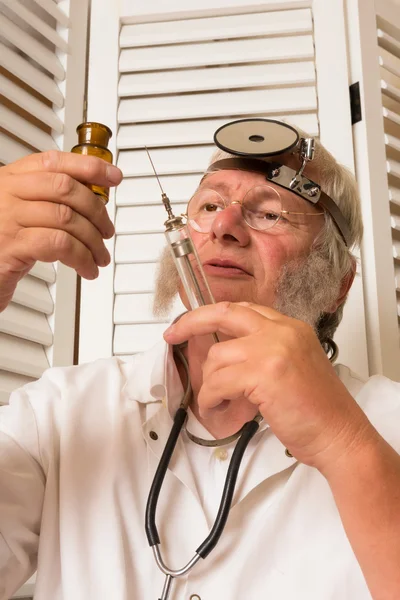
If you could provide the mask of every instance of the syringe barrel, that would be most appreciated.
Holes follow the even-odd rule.
[[[213,297],[197,252],[192,239],[187,225],[182,225],[181,227],[168,230],[165,233],[171,252],[188,300],[191,308],[194,309],[204,305],[216,302]]]

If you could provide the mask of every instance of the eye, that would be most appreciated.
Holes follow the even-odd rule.
[[[265,213],[264,213],[260,216],[265,220],[272,221],[276,221],[279,219],[280,215],[272,212],[267,212]]]
[[[215,212],[222,209],[221,207],[215,204],[209,203],[203,205],[202,210],[206,212]]]

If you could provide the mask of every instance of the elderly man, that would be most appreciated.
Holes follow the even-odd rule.
[[[190,381],[191,399],[189,414],[169,466],[156,510],[163,558],[173,570],[189,562],[213,525],[238,430],[259,413],[263,418],[245,453],[225,530],[215,549],[188,574],[173,581],[170,598],[200,600],[273,598],[277,600],[397,600],[400,596],[400,468],[400,386],[380,376],[364,383],[342,365],[333,367],[327,355],[335,348],[331,340],[355,271],[349,247],[360,240],[362,228],[355,182],[318,143],[315,158],[304,170],[336,204],[343,218],[342,227],[320,203],[314,204],[267,178],[264,172],[219,162],[230,157],[218,151],[187,208],[192,236],[217,303],[184,314],[156,347],[126,363],[114,358],[76,367],[49,369],[40,380],[14,393],[9,406],[0,410],[0,600],[6,600],[38,568],[36,595],[37,600],[159,599],[164,583],[144,534],[144,518],[147,495],[177,411]],[[61,260],[90,280],[110,261],[102,239],[113,236],[113,227],[103,206],[83,183],[118,185],[121,172],[98,159],[70,154],[50,153],[32,156],[0,169],[0,309],[5,309],[20,278],[39,260]],[[168,254],[161,261],[156,301],[157,310],[165,310],[178,290],[186,301]],[[299,165],[295,155],[286,152],[273,160],[296,171]],[[259,209],[265,198],[279,199],[280,212]],[[212,345],[213,332],[218,332],[221,343]]]

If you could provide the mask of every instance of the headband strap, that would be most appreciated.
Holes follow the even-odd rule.
[[[308,178],[301,174],[297,174],[295,170],[280,163],[252,158],[230,158],[217,161],[210,165],[205,174],[221,170],[242,170],[260,173],[265,175],[268,180],[296,194],[314,205],[318,205],[323,207],[328,212],[335,223],[347,247],[351,246],[351,237],[349,228],[343,215],[336,203],[326,194],[322,191],[320,186]]]

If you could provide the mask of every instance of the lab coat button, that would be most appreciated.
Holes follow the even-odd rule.
[[[152,440],[157,440],[158,438],[158,434],[154,431],[150,431],[149,435]]]
[[[197,594],[193,594],[190,596],[190,600],[201,600],[201,597]]]
[[[225,461],[228,457],[228,452],[226,449],[222,448],[217,448],[214,453],[215,458],[221,461]]]

